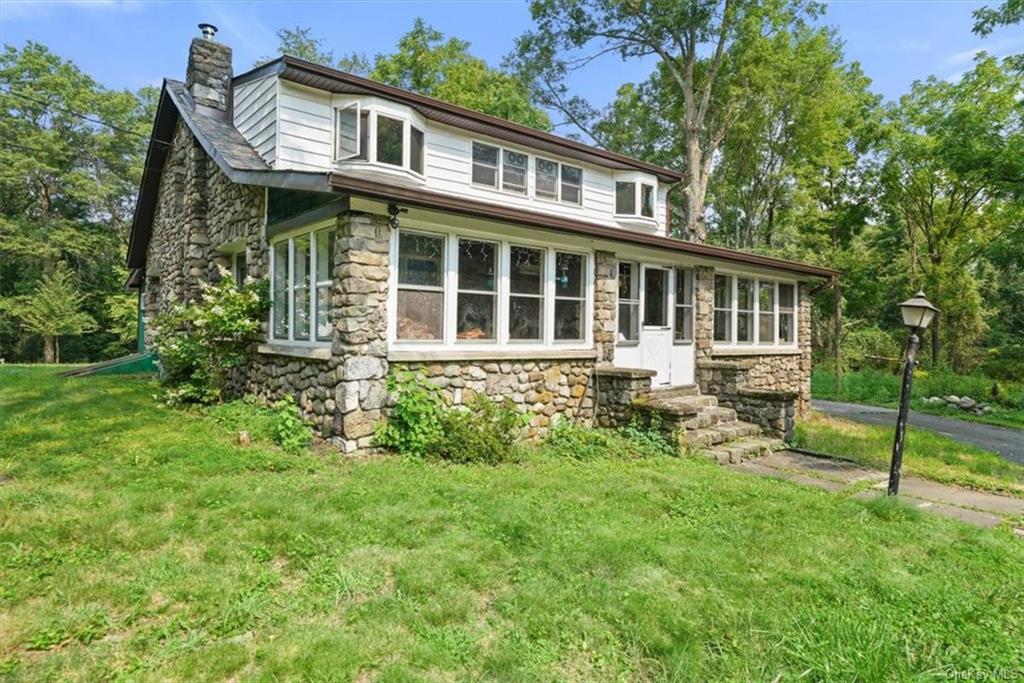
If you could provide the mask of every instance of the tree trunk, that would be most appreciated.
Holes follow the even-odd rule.
[[[53,338],[54,343],[55,355],[55,363],[60,363],[60,350],[59,337],[55,336]]]
[[[43,336],[43,351],[44,363],[51,364],[58,362],[58,358],[55,337],[51,336]]]
[[[705,207],[706,183],[702,178],[703,156],[699,141],[694,131],[687,141],[687,164],[686,213],[686,222],[687,238],[693,241],[702,243],[706,240]]]
[[[938,367],[941,348],[940,347],[939,327],[940,323],[937,315],[933,320],[931,327],[931,348],[932,364],[933,368]]]
[[[837,395],[841,394],[842,380],[841,355],[841,337],[842,319],[841,296],[841,285],[836,281],[834,296],[834,340],[835,388]]]

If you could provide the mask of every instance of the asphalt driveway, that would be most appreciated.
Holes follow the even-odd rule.
[[[914,411],[910,411],[908,421],[911,426],[937,433],[963,443],[970,444],[999,454],[1008,460],[1024,465],[1024,431],[972,422]],[[895,426],[897,410],[888,408],[857,404],[845,403],[813,399],[811,404],[813,408],[831,415],[869,424]]]

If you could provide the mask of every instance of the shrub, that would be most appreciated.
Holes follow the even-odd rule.
[[[542,452],[553,457],[581,460],[601,458],[630,459],[677,455],[677,450],[659,431],[660,425],[656,417],[649,426],[645,424],[635,415],[629,425],[619,429],[592,428],[568,421],[561,421],[552,428],[542,448]]]
[[[420,375],[407,372],[401,372],[389,377],[389,390],[396,394],[396,403],[388,420],[379,427],[376,436],[376,444],[416,457],[432,457],[461,463],[478,462],[496,464],[511,459],[515,451],[515,445],[529,419],[527,415],[519,413],[511,401],[498,403],[478,395],[467,406],[457,407],[448,405],[441,390]]]
[[[249,345],[260,328],[264,311],[269,307],[266,281],[250,282],[239,288],[226,272],[222,272],[222,278],[215,284],[201,283],[201,296],[198,302],[176,305],[168,312],[157,317],[154,323],[156,349],[161,371],[161,382],[165,385],[164,401],[173,405],[192,403],[208,404],[222,402],[232,370],[246,361]]]
[[[291,452],[296,452],[308,446],[312,438],[312,431],[310,427],[302,418],[298,408],[293,399],[290,397],[276,402],[271,409],[274,415],[273,429],[274,441],[286,451]]]
[[[874,363],[872,357],[897,359],[901,358],[902,353],[900,347],[890,334],[873,325],[851,330],[842,341],[842,361],[845,369],[858,369]]]

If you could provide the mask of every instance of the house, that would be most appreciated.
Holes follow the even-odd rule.
[[[780,435],[809,404],[811,288],[832,283],[838,274],[830,269],[670,238],[668,234],[669,189],[681,180],[681,173],[295,58],[283,57],[234,77],[230,48],[214,40],[215,27],[201,24],[204,34],[191,42],[185,82],[164,80],[126,257],[148,321],[175,301],[196,297],[199,283],[230,267],[237,277],[269,277],[273,303],[261,342],[240,379],[244,390],[270,398],[292,394],[320,434],[348,452],[369,447],[373,430],[387,412],[386,375],[396,368],[420,369],[460,404],[474,394],[509,397],[532,416],[530,434],[541,434],[557,419],[572,418],[614,425],[638,406],[660,410],[704,446],[748,432],[738,417]]]

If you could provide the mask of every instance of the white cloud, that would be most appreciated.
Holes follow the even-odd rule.
[[[931,47],[929,43],[925,42],[908,39],[906,39],[899,41],[898,48],[903,51],[910,52],[925,52],[929,51]]]
[[[1015,47],[1019,51],[1022,47],[1020,42],[1013,39],[1003,39],[986,44],[975,48],[954,53],[946,56],[943,60],[943,64],[950,66],[963,66],[971,63],[978,54],[985,52],[997,56],[1004,56],[1013,52]]]

